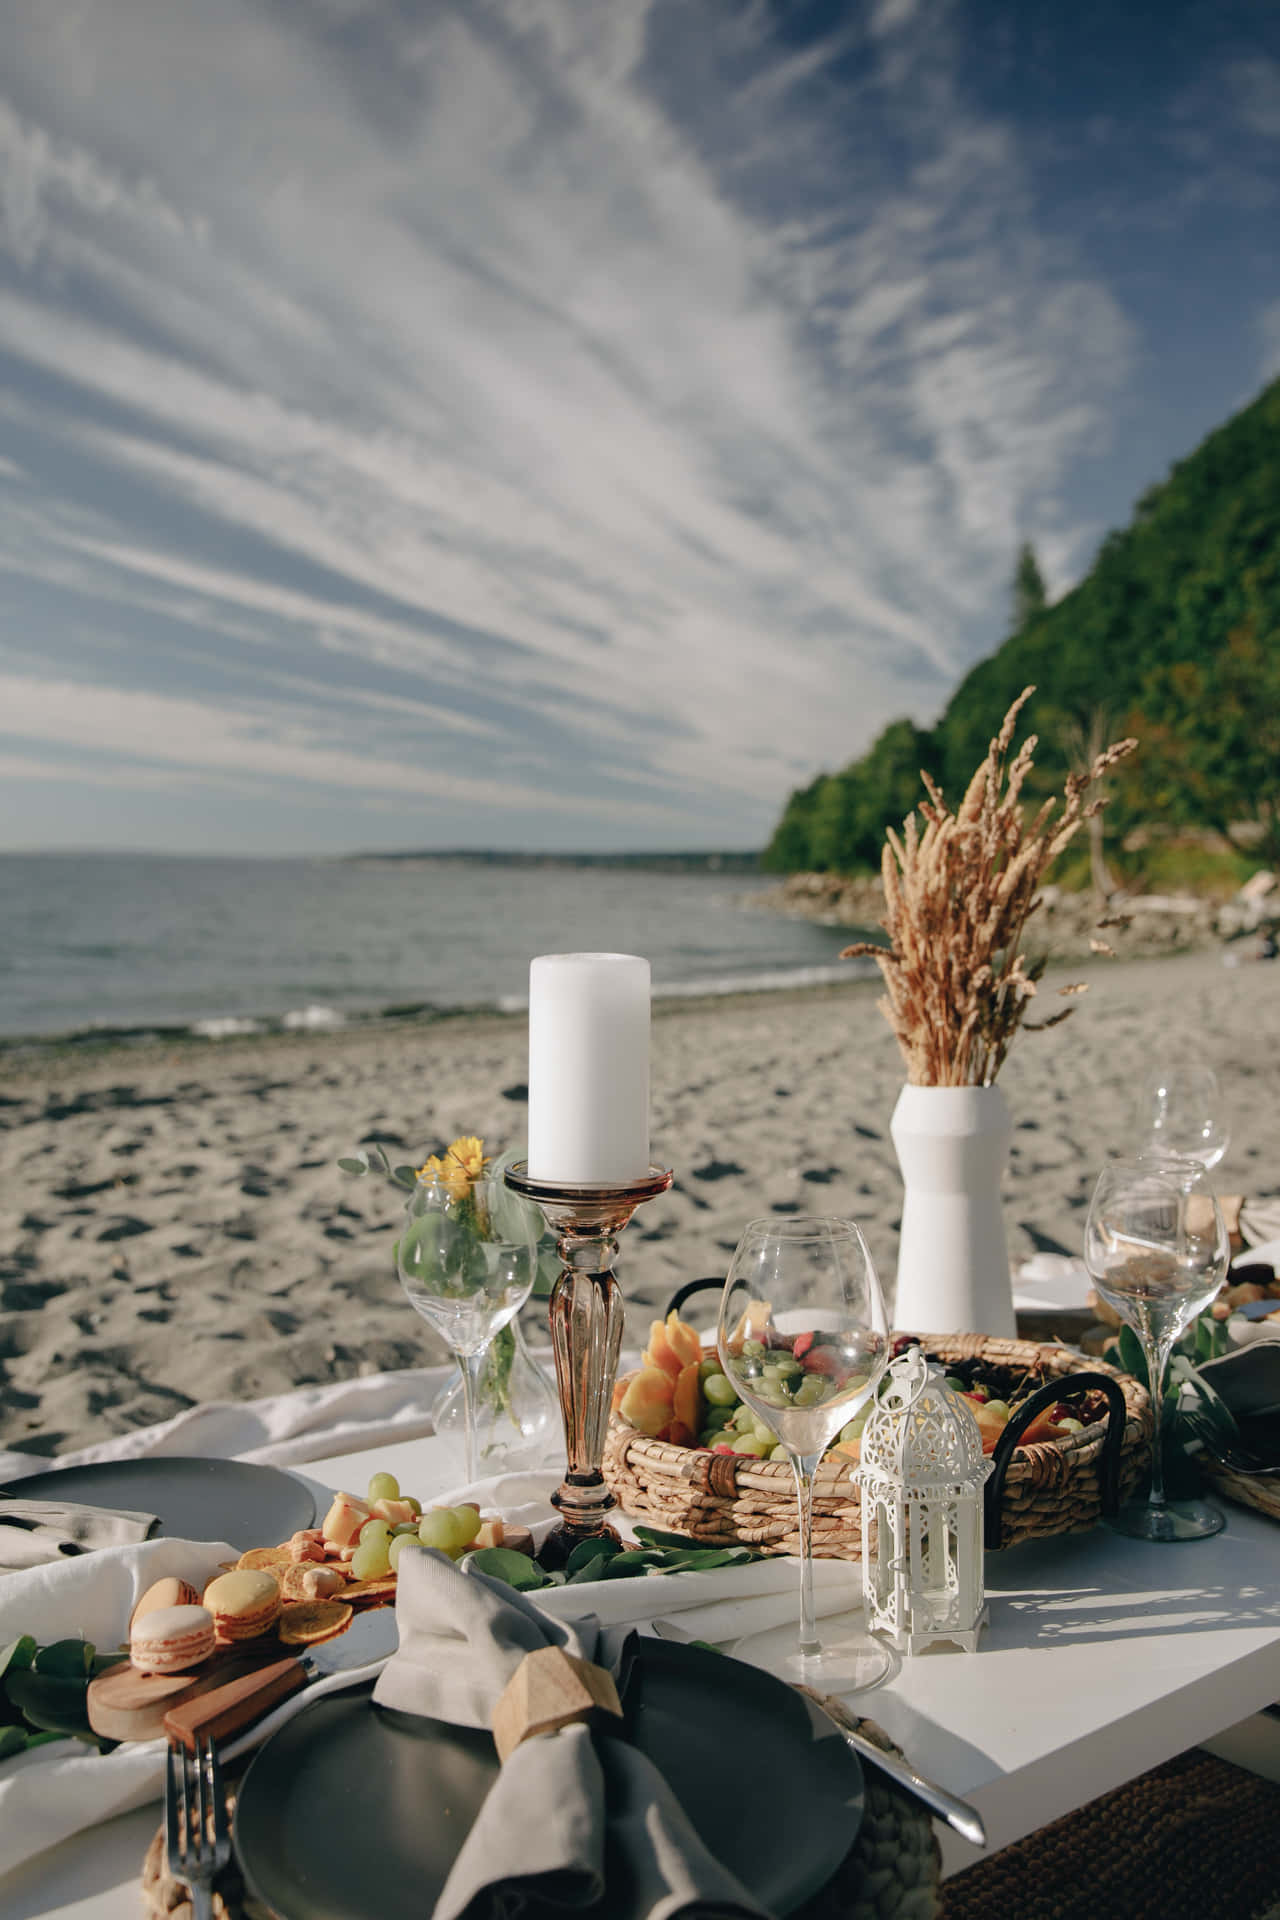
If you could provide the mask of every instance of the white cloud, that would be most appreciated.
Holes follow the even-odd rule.
[[[1234,96],[1239,118],[1249,131],[1268,137],[1280,138],[1280,60],[1259,55],[1252,58],[1229,62],[1226,71],[1227,84]]]
[[[843,761],[904,705],[928,719],[967,661],[1030,520],[1060,557],[1079,547],[1059,486],[1077,453],[1098,447],[1132,344],[1114,300],[1061,249],[1043,245],[1013,136],[965,107],[950,80],[946,11],[881,0],[869,27],[892,38],[893,61],[855,102],[819,86],[849,35],[785,57],[762,46],[763,13],[732,22],[738,50],[757,56],[716,149],[653,82],[659,16],[642,4],[590,9],[544,0],[423,8],[406,27],[377,5],[285,12],[239,0],[181,9],[135,0],[96,10],[48,0],[14,46],[0,115],[11,269],[0,289],[0,348],[27,376],[11,416],[47,453],[0,545],[10,581],[174,623],[174,660],[198,661],[191,634],[236,644],[237,691],[221,694],[200,762],[379,792],[453,792],[564,812],[564,757],[615,771],[623,817],[696,841],[712,801],[761,836],[802,771]],[[143,755],[145,700],[175,698],[156,679],[95,703],[98,744]],[[809,185],[804,205],[770,204],[741,184],[777,142]],[[329,661],[363,668],[347,753],[324,738]],[[908,162],[891,192],[857,110],[885,112],[885,88]],[[298,728],[252,732],[243,715],[287,683],[300,690]],[[501,744],[519,772],[467,773],[466,736]],[[413,751],[416,726],[459,741],[429,779]],[[199,730],[181,701],[173,723],[194,751]],[[36,680],[25,680],[24,726],[37,726]]]

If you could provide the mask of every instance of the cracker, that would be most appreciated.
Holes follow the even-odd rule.
[[[291,1564],[291,1556],[285,1547],[264,1547],[247,1550],[243,1553],[236,1564],[236,1570],[253,1570],[274,1572],[278,1568]]]
[[[280,1570],[278,1576],[283,1601],[287,1604],[309,1601],[318,1597],[329,1598],[345,1598],[345,1579],[339,1569],[329,1567],[323,1563],[305,1562],[292,1564]],[[328,1594],[315,1595],[308,1584],[308,1577],[317,1573],[333,1573],[337,1575],[339,1584]]]
[[[393,1572],[378,1578],[364,1581],[350,1580],[344,1588],[341,1597],[343,1601],[355,1605],[376,1605],[393,1601],[397,1587],[397,1578]]]
[[[288,1645],[312,1645],[329,1639],[344,1631],[353,1617],[353,1609],[345,1601],[333,1600],[301,1602],[290,1607],[282,1615],[278,1630],[280,1641]]]

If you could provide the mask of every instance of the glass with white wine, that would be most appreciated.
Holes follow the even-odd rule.
[[[1200,1163],[1167,1155],[1112,1163],[1098,1177],[1085,1231],[1085,1261],[1099,1296],[1135,1330],[1146,1358],[1154,1421],[1152,1478],[1148,1501],[1127,1504],[1110,1524],[1118,1531],[1162,1543],[1207,1537],[1222,1529],[1225,1520],[1217,1509],[1199,1500],[1170,1502],[1164,1492],[1162,1441],[1164,1381],[1170,1352],[1176,1339],[1213,1301],[1228,1271],[1229,1245],[1222,1213]]]
[[[858,1225],[836,1217],[796,1217],[749,1222],[734,1254],[722,1296],[717,1341],[721,1366],[742,1400],[787,1450],[795,1477],[801,1546],[801,1615],[798,1647],[780,1663],[790,1676],[829,1691],[857,1691],[877,1684],[891,1670],[891,1655],[867,1633],[847,1633],[823,1644],[816,1631],[812,1568],[812,1492],[814,1472],[825,1450],[872,1395],[888,1361],[888,1319],[878,1277]],[[740,1657],[753,1657],[749,1640],[736,1648]]]

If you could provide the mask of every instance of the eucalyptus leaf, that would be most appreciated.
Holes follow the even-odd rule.
[[[647,1546],[671,1548],[686,1552],[696,1544],[686,1535],[657,1529],[647,1526],[637,1525],[634,1530],[638,1539]]]
[[[567,1584],[587,1584],[604,1578],[609,1559],[605,1555],[597,1553],[594,1557],[585,1562],[572,1572],[566,1571]]]
[[[493,1547],[477,1549],[467,1557],[473,1568],[503,1582],[518,1591],[534,1591],[552,1583],[546,1573],[526,1555],[509,1548]]]
[[[1129,1373],[1139,1380],[1142,1385],[1148,1386],[1148,1373],[1145,1355],[1137,1335],[1129,1325],[1125,1324],[1120,1331],[1118,1343],[1122,1370]]]
[[[31,1634],[24,1634],[13,1640],[0,1651],[0,1676],[10,1669],[30,1669],[37,1650],[37,1642]]]
[[[417,1170],[413,1167],[408,1165],[399,1165],[392,1171],[388,1170],[391,1178],[403,1188],[412,1189],[416,1186],[418,1178]]]
[[[0,1727],[0,1762],[27,1749],[29,1737],[25,1728],[15,1725]]]
[[[347,1173],[356,1177],[364,1177],[370,1170],[366,1156],[362,1154],[358,1156],[343,1156],[338,1159],[337,1164],[340,1169]]]
[[[662,1567],[664,1554],[658,1550],[646,1550],[628,1549],[612,1557],[607,1563],[603,1577],[608,1579],[632,1577],[645,1572],[652,1566]]]
[[[584,1567],[593,1563],[597,1558],[607,1560],[622,1552],[621,1543],[607,1533],[598,1537],[582,1541],[572,1549],[565,1563],[565,1572],[570,1579]]]

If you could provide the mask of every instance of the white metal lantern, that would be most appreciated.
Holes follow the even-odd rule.
[[[863,1429],[860,1446],[861,1525],[863,1544],[863,1584],[868,1626],[911,1655],[935,1641],[950,1641],[972,1652],[988,1616],[984,1602],[982,1489],[993,1464],[984,1457],[979,1426],[965,1401],[945,1385],[941,1372],[914,1346],[889,1366],[888,1380]]]

